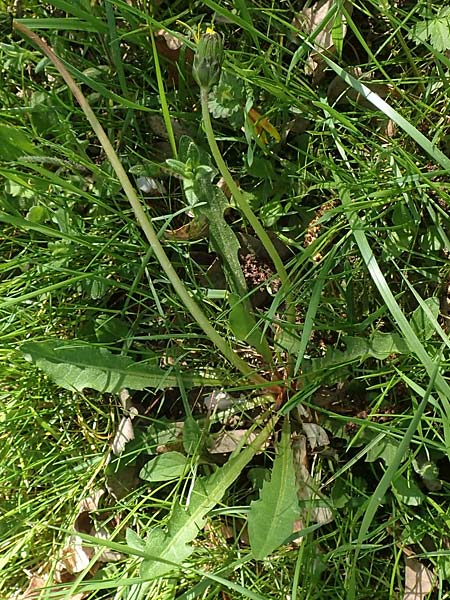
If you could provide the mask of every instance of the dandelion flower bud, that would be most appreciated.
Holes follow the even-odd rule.
[[[210,88],[219,81],[223,59],[223,38],[218,32],[208,31],[200,37],[197,47],[193,62],[193,77],[200,87]]]

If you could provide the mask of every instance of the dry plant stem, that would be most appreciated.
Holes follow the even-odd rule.
[[[294,322],[295,318],[295,306],[292,299],[291,291],[291,285],[288,274],[278,253],[272,241],[245,199],[243,195],[234,181],[222,156],[214,136],[208,106],[208,88],[201,86],[200,91],[203,124],[210,148],[219,170],[239,208],[249,223],[267,251],[273,263],[278,276],[286,292],[286,311],[288,322]]]
[[[130,181],[111,143],[83,94],[66,68],[50,47],[36,34],[19,22],[13,21],[13,28],[28,38],[47,56],[57,69],[63,78],[81,107],[98,138],[114,170],[131,205],[137,220],[144,232],[158,260],[180,299],[207,336],[211,340],[226,359],[252,382],[258,385],[269,385],[268,381],[257,373],[243,360],[236,353],[213,327],[199,306],[191,297],[188,291],[174,269],[163,248],[150,221],[145,213]]]

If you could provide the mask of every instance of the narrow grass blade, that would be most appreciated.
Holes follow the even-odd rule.
[[[354,600],[356,597],[356,567],[360,549],[368,534],[369,528],[380,505],[383,497],[389,488],[403,457],[408,449],[412,438],[419,424],[424,411],[430,399],[439,369],[441,356],[440,352],[433,362],[433,370],[425,393],[400,443],[394,458],[386,470],[370,499],[366,508],[358,535],[353,562],[349,578],[349,583],[347,596],[347,600]]]
[[[434,144],[406,119],[392,107],[375,92],[362,83],[325,55],[322,55],[322,59],[327,63],[329,67],[357,92],[363,97],[371,103],[402,129],[437,162],[446,170],[450,172],[450,159],[441,151]]]
[[[332,266],[337,246],[336,249],[331,251],[327,256],[314,284],[314,285],[304,322],[302,334],[299,347],[294,370],[294,374],[297,374],[302,364],[305,351],[309,342],[314,325],[314,320],[320,304],[321,293],[328,274]]]

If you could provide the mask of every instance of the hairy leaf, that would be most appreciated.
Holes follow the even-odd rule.
[[[198,209],[208,219],[209,227],[210,242],[213,249],[222,259],[222,264],[226,279],[231,291],[230,298],[231,309],[230,316],[230,327],[238,339],[246,341],[255,348],[270,362],[271,353],[267,343],[257,328],[250,301],[247,297],[247,287],[238,256],[240,247],[239,241],[234,232],[224,218],[224,211],[227,206],[227,201],[223,192],[215,186],[203,180],[200,185],[194,186],[200,199],[208,197],[208,203]]]
[[[259,500],[251,503],[248,518],[248,529],[251,549],[253,556],[257,559],[263,559],[288,538],[293,532],[294,521],[299,516],[296,481],[292,449],[290,443],[290,433],[286,420],[286,425],[283,430],[278,450],[278,455],[274,462],[270,482],[264,481]]]
[[[139,476],[143,479],[150,482],[161,481],[167,481],[181,477],[186,469],[187,457],[178,452],[174,451],[161,454],[152,459],[141,469]]]
[[[50,340],[45,342],[25,342],[20,348],[27,359],[33,362],[41,369],[57,384],[66,389],[80,391],[86,388],[91,388],[102,392],[117,393],[124,387],[136,390],[141,390],[145,388],[156,388],[161,389],[178,386],[177,375],[154,365],[146,365],[134,363],[130,358],[113,354],[106,349],[91,345],[81,341]],[[197,385],[216,385],[220,382],[216,379],[194,374],[181,375],[184,385],[191,387]]]
[[[400,335],[395,333],[388,333],[376,332],[368,339],[356,336],[343,336],[342,341],[347,347],[344,351],[333,349],[328,350],[324,358],[314,359],[306,363],[308,366],[307,370],[312,372],[357,360],[363,361],[371,357],[381,360],[385,359],[392,354],[409,354],[409,349],[406,343]]]
[[[226,464],[210,476],[197,479],[189,499],[188,506],[176,505],[174,509],[166,531],[159,528],[151,530],[146,540],[145,548],[149,556],[142,562],[141,573],[143,578],[148,579],[162,576],[173,570],[173,566],[161,561],[170,561],[180,565],[193,551],[191,544],[205,524],[207,516],[214,506],[221,501],[226,491],[238,477],[243,469],[261,447],[271,433],[278,417],[274,417],[260,432],[255,439],[244,449],[230,458]]]
[[[215,168],[211,166],[210,158],[187,136],[183,136],[180,140],[179,158],[176,165],[173,159],[166,160],[166,164],[182,176],[185,195],[187,200],[194,210],[196,219],[207,220],[210,245],[214,252],[220,257],[222,266],[230,292],[229,297],[230,311],[229,326],[236,338],[252,345],[264,358],[267,362],[271,362],[272,355],[268,342],[258,329],[248,294],[247,286],[239,258],[240,243],[236,235],[224,217],[224,212],[229,206],[226,196],[217,186],[212,183],[216,172]]]

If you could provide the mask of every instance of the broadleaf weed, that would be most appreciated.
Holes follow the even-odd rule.
[[[86,546],[98,547],[68,585],[40,592],[43,598],[84,592],[93,598],[190,598],[196,595],[259,598],[385,598],[403,594],[403,552],[412,552],[435,573],[442,598],[449,590],[447,565],[449,408],[448,368],[449,206],[445,30],[446,9],[433,12],[423,3],[362,1],[350,14],[342,8],[348,30],[344,37],[331,33],[339,54],[315,52],[324,76],[310,77],[303,69],[317,34],[332,24],[335,7],[315,31],[299,34],[291,6],[240,0],[233,9],[221,2],[155,4],[150,13],[141,3],[52,1],[44,5],[24,0],[12,40],[1,40],[0,133],[0,243],[4,260],[0,269],[0,324],[3,364],[0,421],[2,441],[1,596],[26,587],[27,574],[41,569],[57,583],[68,532],[73,532],[80,502],[101,485],[105,496],[86,516],[93,528],[79,532]],[[277,514],[275,482],[282,472],[292,473],[288,435],[282,435],[283,460],[273,454],[280,442],[279,416],[290,419],[296,476],[282,490],[297,488],[298,530],[265,560],[249,544],[246,525],[250,502],[256,500],[275,462],[277,469],[254,524]],[[200,24],[212,24],[224,46],[222,69],[203,56],[199,90],[191,70]],[[43,42],[23,37],[28,27],[47,40],[62,62],[42,57]],[[121,552],[120,561],[99,564],[100,548]],[[123,381],[130,389],[132,406],[120,404],[117,393]],[[43,371],[24,361],[20,346],[34,356]],[[122,426],[128,439],[112,445]],[[145,478],[147,464],[158,472]]]

